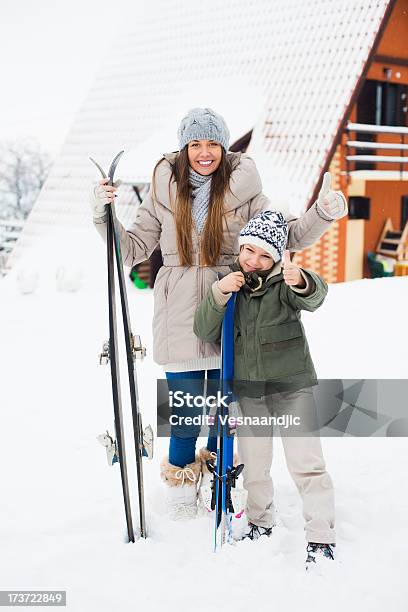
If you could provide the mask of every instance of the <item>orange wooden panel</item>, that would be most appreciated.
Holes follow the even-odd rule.
[[[408,276],[408,261],[403,261],[405,262],[397,262],[394,267],[394,275],[397,276]]]
[[[397,0],[391,14],[386,28],[379,45],[377,53],[382,55],[402,57],[408,58],[408,47],[407,43],[408,37],[408,0]]]
[[[401,65],[390,64],[386,62],[382,63],[375,61],[371,66],[368,72],[367,77],[368,80],[373,80],[394,83],[401,83],[408,84],[408,67]],[[391,68],[391,74],[389,78],[386,78],[384,74],[384,68]]]
[[[311,247],[295,254],[294,262],[301,267],[314,271],[322,276],[327,282],[334,283],[344,281],[345,258],[346,221],[342,220],[335,222],[322,238]]]

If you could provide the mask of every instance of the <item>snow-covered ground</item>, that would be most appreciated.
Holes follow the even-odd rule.
[[[407,609],[408,591],[405,577],[408,560],[407,442],[405,438],[324,438],[323,445],[328,468],[335,484],[338,540],[337,559],[323,577],[304,574],[305,545],[300,500],[285,466],[280,442],[277,438],[273,469],[280,523],[270,539],[227,546],[216,556],[212,551],[212,521],[207,517],[184,523],[172,523],[165,517],[164,488],[159,478],[159,462],[166,452],[167,440],[157,439],[154,461],[144,463],[149,539],[126,545],[125,529],[118,466],[108,468],[103,448],[95,438],[107,428],[113,431],[109,368],[98,365],[98,354],[107,335],[106,290],[103,245],[98,246],[94,259],[64,262],[66,266],[83,268],[83,286],[75,293],[56,291],[54,255],[48,251],[48,266],[41,266],[38,289],[32,294],[22,296],[17,289],[18,267],[0,282],[0,368],[1,494],[0,517],[0,590],[67,590],[67,609],[80,612],[218,610],[330,611],[358,610],[402,612]],[[331,286],[328,298],[321,310],[303,317],[318,373],[321,378],[407,378],[408,327],[406,321],[408,298],[408,277],[360,281]],[[163,372],[152,360],[151,322],[153,299],[151,290],[138,290],[128,285],[134,331],[141,334],[149,355],[138,369],[143,422],[155,426],[156,380]],[[34,267],[39,263],[26,257],[25,264]],[[131,469],[131,440],[127,440]]]

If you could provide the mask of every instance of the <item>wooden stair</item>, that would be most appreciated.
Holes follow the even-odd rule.
[[[376,248],[376,253],[396,259],[398,261],[408,259],[408,221],[403,230],[397,230],[393,229],[392,222],[389,217],[386,221]]]

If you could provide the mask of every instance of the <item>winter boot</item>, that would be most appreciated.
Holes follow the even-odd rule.
[[[306,570],[315,572],[316,570],[320,571],[325,564],[329,561],[334,559],[334,552],[335,544],[318,543],[308,542],[307,549]]]
[[[188,464],[183,468],[170,464],[167,457],[161,462],[161,478],[167,485],[167,495],[166,502],[167,510],[172,520],[183,520],[197,517],[197,486],[201,467],[199,458],[197,456],[195,462]]]
[[[267,528],[258,526],[254,524],[249,522],[247,531],[241,539],[249,539],[253,541],[258,539],[262,536],[270,537],[272,533],[273,526]]]

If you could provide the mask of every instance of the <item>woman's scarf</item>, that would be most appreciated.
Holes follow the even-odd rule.
[[[190,168],[189,171],[189,182],[191,187],[192,205],[192,216],[195,222],[198,232],[201,233],[204,228],[208,213],[211,185],[211,175],[205,176],[201,175]]]

